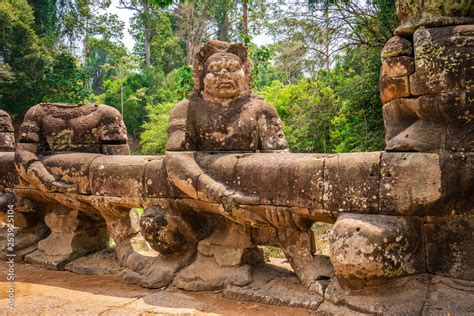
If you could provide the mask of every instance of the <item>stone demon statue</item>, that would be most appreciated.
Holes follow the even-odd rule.
[[[20,134],[16,152],[15,162],[21,178],[38,189],[44,191],[74,192],[76,187],[58,179],[49,172],[40,161],[39,157],[62,153],[75,152],[111,154],[129,154],[129,148],[127,144],[127,138],[126,129],[120,114],[116,109],[106,105],[84,104],[56,104],[42,103],[31,108],[27,113],[20,129]]]
[[[81,156],[85,153],[103,155],[129,154],[126,129],[120,113],[112,107],[104,105],[88,104],[60,104],[42,103],[33,107],[27,112],[23,123],[20,128],[20,133],[15,155],[15,164],[21,181],[20,185],[36,192],[52,192],[71,193],[82,192],[83,188],[67,181],[67,173],[72,171],[58,166],[55,174],[44,165],[43,161],[49,157],[67,154],[65,160],[75,153]],[[36,212],[42,215],[51,232],[48,238],[40,241],[38,245],[38,251],[28,256],[30,261],[38,263],[47,263],[59,268],[73,258],[103,247],[105,243],[105,224],[102,218],[93,214],[88,214],[58,204],[45,207],[36,202],[34,207]],[[27,200],[20,197],[17,208],[22,209],[24,205]]]
[[[298,275],[309,288],[316,279],[329,276],[332,270],[330,266],[315,261],[311,252],[313,242],[309,222],[302,231],[294,223],[289,212],[273,212],[269,210],[259,213],[239,206],[259,204],[259,197],[241,193],[204,171],[195,158],[196,152],[214,152],[218,153],[241,152],[276,152],[287,151],[287,143],[276,109],[251,93],[251,64],[247,56],[247,50],[243,45],[211,40],[196,55],[194,72],[195,92],[190,98],[177,104],[172,111],[169,124],[165,160],[169,180],[190,198],[218,205],[221,216],[175,207],[168,209],[155,207],[147,208],[142,219],[142,232],[151,245],[162,254],[198,251],[196,260],[176,276],[175,283],[178,287],[196,290],[223,288],[226,284],[243,285],[251,281],[250,266],[263,261],[262,251],[255,245],[262,244],[276,245],[283,248]],[[300,252],[295,253],[295,244]]]

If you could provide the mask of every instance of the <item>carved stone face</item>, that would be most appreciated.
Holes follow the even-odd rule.
[[[206,74],[204,78],[204,94],[205,98],[213,100],[217,99],[221,101],[231,100],[237,97],[246,91],[245,85],[246,83],[246,76],[240,60],[236,55],[229,53],[215,53],[209,57],[206,63]]]

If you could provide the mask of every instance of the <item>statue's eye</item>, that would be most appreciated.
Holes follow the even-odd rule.
[[[212,65],[210,65],[209,70],[212,72],[219,72],[221,69],[220,65],[216,64]]]
[[[228,66],[228,70],[231,71],[236,71],[240,68],[240,64],[239,64],[236,62],[230,62]]]

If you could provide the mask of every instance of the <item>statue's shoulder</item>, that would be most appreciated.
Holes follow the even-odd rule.
[[[173,107],[173,108],[170,115],[170,120],[175,119],[185,118],[187,116],[188,110],[190,106],[190,100],[183,100],[179,102]]]
[[[25,115],[25,120],[32,121],[41,119],[46,113],[45,109],[46,109],[49,104],[50,103],[39,103],[29,108]]]
[[[250,98],[250,102],[257,112],[273,116],[278,116],[275,106],[266,102],[261,96],[257,95],[252,95]]]
[[[122,116],[119,110],[112,106],[107,105],[103,104],[94,104],[93,106],[96,108],[98,113],[100,113],[101,117],[104,118],[109,118],[122,119]]]

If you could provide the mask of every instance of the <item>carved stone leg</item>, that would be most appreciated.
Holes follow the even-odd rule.
[[[165,255],[156,251],[156,242],[150,244],[154,249],[147,249],[137,244],[136,240],[140,240],[143,238],[139,228],[132,225],[131,218],[125,214],[124,216],[116,216],[106,215],[105,217],[109,232],[116,245],[116,251],[119,262],[125,269],[122,276],[125,281],[149,288],[160,288],[169,285],[173,280],[177,272],[191,263],[195,256],[195,247],[181,247],[179,252],[170,252]],[[160,232],[155,215],[155,208],[153,207],[145,211],[139,224],[144,228],[143,217],[145,217],[147,231],[143,234],[146,241],[150,240],[153,236],[147,236],[150,232],[150,228],[156,228],[156,232]]]
[[[251,265],[262,263],[264,260],[263,251],[255,246],[251,239],[251,233],[249,228],[234,223],[225,219],[221,219],[210,237],[203,240],[198,243],[198,251],[196,261],[188,267],[182,270],[177,276],[174,283],[176,287],[183,289],[196,291],[221,289],[228,285],[244,286],[251,282]]]
[[[333,275],[333,268],[331,263],[327,257],[314,255],[315,249],[314,240],[314,236],[311,230],[306,231],[302,231],[295,229],[282,229],[280,228],[278,232],[278,237],[280,245],[293,269],[304,286],[310,290],[322,295],[328,283],[328,279]]]
[[[105,248],[107,239],[107,235],[104,222],[97,216],[89,215],[82,212],[58,205],[53,207],[47,214],[44,219],[51,232],[49,236],[38,243],[38,250],[30,254],[25,257],[26,261],[32,263],[40,264],[48,268],[62,270],[65,264],[80,257],[97,250]]]
[[[18,262],[23,260],[26,255],[36,250],[38,242],[47,236],[49,232],[48,228],[44,223],[43,217],[41,211],[35,210],[31,204],[26,202],[21,204],[26,204],[27,208],[21,210],[17,207],[20,201],[15,201],[14,197],[10,199],[13,203],[7,203],[4,208],[0,211],[0,259],[6,260],[7,254],[15,254],[15,261]],[[9,240],[8,235],[8,234],[13,232],[15,238]]]

